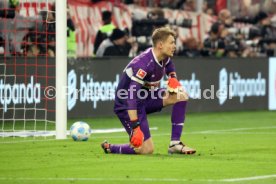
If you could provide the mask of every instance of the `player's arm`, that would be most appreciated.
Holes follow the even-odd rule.
[[[167,88],[169,92],[177,93],[178,92],[181,87],[182,89],[181,85],[177,79],[176,71],[175,70],[175,66],[171,59],[168,59],[168,60],[165,67],[167,76],[168,76],[168,81]]]
[[[128,97],[127,101],[128,107],[128,113],[130,121],[133,121],[138,120],[137,106],[137,102],[138,98],[137,95],[137,91],[138,91],[142,88],[142,84],[139,83],[135,81],[131,81],[130,86],[128,90]]]
[[[167,62],[166,61],[165,70],[168,77],[169,78],[177,78],[176,73],[175,66],[171,59],[169,58]]]
[[[130,144],[134,146],[135,147],[139,147],[142,145],[144,138],[143,132],[142,132],[140,128],[140,124],[137,111],[137,107],[138,95],[137,95],[139,90],[141,89],[144,83],[144,81],[143,80],[146,74],[145,70],[139,69],[136,74],[131,77],[131,80],[128,92],[128,97],[127,101],[128,107],[128,113],[132,130],[130,137]],[[139,74],[140,72],[140,76]]]
[[[182,86],[178,80],[177,77],[174,64],[171,59],[169,59],[166,64],[166,73],[168,77],[167,88],[167,90],[171,93],[180,93],[184,95],[186,100],[189,98],[187,93]]]

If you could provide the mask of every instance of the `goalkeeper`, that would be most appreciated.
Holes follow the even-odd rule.
[[[122,75],[116,91],[114,110],[130,137],[130,143],[126,144],[111,144],[106,141],[104,141],[101,145],[105,153],[132,154],[152,154],[154,150],[153,142],[151,137],[147,118],[147,114],[161,111],[163,107],[173,105],[171,117],[171,123],[172,127],[171,140],[168,150],[170,154],[176,153],[181,154],[195,154],[195,150],[187,146],[180,140],[184,123],[186,107],[188,98],[187,94],[181,86],[176,77],[175,68],[171,58],[176,50],[175,39],[175,33],[170,29],[166,27],[162,27],[155,30],[152,35],[153,47],[148,49],[133,59],[126,67]],[[166,73],[168,77],[168,82],[167,89],[159,88],[160,81]]]

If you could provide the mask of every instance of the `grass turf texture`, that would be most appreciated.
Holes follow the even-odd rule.
[[[92,134],[88,142],[75,142],[71,139],[63,140],[52,140],[41,138],[0,138],[0,184],[15,183],[23,184],[28,183],[96,183],[103,184],[118,183],[122,184],[127,183],[153,183],[228,183],[223,179],[234,178],[239,178],[268,175],[276,175],[276,112],[229,112],[227,113],[204,113],[188,114],[186,121],[182,138],[188,145],[197,149],[197,153],[193,155],[168,155],[167,150],[170,138],[170,116],[149,116],[150,127],[157,126],[158,130],[151,131],[155,147],[154,155],[124,155],[104,154],[99,145],[104,139],[108,139],[111,143],[128,143],[128,137],[126,133]],[[121,128],[119,121],[115,118],[99,118],[95,119],[82,119],[95,128]],[[233,183],[276,183],[276,177],[272,178],[244,181],[237,181]],[[72,120],[68,122],[69,126],[76,120]]]

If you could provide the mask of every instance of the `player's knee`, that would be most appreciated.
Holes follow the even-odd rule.
[[[146,144],[143,144],[142,147],[138,148],[136,151],[136,153],[141,154],[152,154],[154,152],[154,148],[153,144],[148,144],[150,143]]]
[[[154,149],[155,148],[151,147],[147,149],[146,154],[153,154],[154,150]]]
[[[145,148],[147,149],[143,149],[140,153],[141,154],[153,154],[154,150],[154,148]]]
[[[171,94],[166,98],[164,100],[164,105],[166,106],[175,104],[177,101],[176,94]]]
[[[177,95],[176,93],[176,98],[175,103],[183,101],[188,101],[189,99],[189,97],[187,93],[178,93]]]
[[[166,100],[166,105],[173,105],[177,103],[178,102],[184,101],[188,101],[188,99],[189,99],[187,95],[179,94],[174,94],[170,96],[171,97]]]
[[[177,101],[175,103],[182,101],[188,101],[189,99],[190,98],[183,95],[180,95],[178,99],[177,97]]]
[[[147,148],[147,154],[153,154],[154,150],[154,144],[151,142]]]

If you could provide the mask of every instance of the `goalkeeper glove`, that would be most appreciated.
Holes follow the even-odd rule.
[[[180,90],[183,91],[182,87],[178,80],[176,78],[172,77],[168,79],[167,85],[167,89],[169,92],[173,92],[176,93]]]
[[[140,128],[140,122],[137,120],[133,121],[131,121],[130,126],[131,124],[132,130],[130,136],[130,144],[136,148],[140,147],[142,144],[144,139],[144,135]]]

